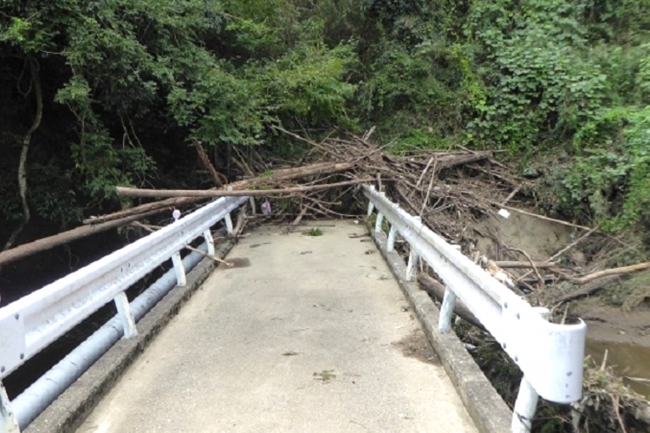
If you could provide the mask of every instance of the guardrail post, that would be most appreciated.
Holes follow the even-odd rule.
[[[187,284],[185,270],[183,266],[181,257],[180,252],[177,252],[172,255],[172,260],[176,276],[178,286],[184,286]]]
[[[394,251],[394,246],[397,233],[397,229],[395,225],[391,225],[391,226],[388,237],[387,244],[387,251],[390,252]]]
[[[251,213],[252,215],[256,215],[256,210],[254,197],[252,195],[249,199],[249,201],[251,209]]]
[[[451,321],[453,314],[457,297],[455,293],[448,286],[445,291],[440,313],[439,320],[439,332],[442,334],[449,332],[451,328]]]
[[[371,201],[369,201],[367,213],[368,218],[369,217],[371,216],[373,212],[375,207],[373,202]]]
[[[418,264],[420,258],[418,254],[411,248],[411,249],[407,266],[406,271],[405,279],[410,282],[415,280],[416,268]]]
[[[4,386],[0,380],[0,433],[20,433],[20,429],[15,415],[12,409],[10,400],[9,399]]]
[[[229,233],[230,235],[233,231],[234,230],[232,221],[230,213],[229,213],[224,217],[225,222],[228,235]]]
[[[119,315],[123,325],[124,337],[128,339],[129,338],[137,337],[138,333],[135,323],[134,317],[132,313],[128,299],[125,293],[121,291],[114,299],[115,304]]]
[[[214,240],[211,233],[210,229],[206,229],[208,230],[204,231],[203,236],[207,246],[207,254],[213,256],[216,254],[214,244]]]
[[[538,394],[524,375],[521,381],[517,398],[514,407],[511,428],[511,433],[530,433],[539,398]],[[532,309],[541,315],[547,321],[549,314],[549,309],[542,307],[537,307]]]
[[[375,227],[374,229],[376,233],[380,233],[382,230],[383,216],[384,215],[379,212],[378,211],[377,218],[375,223]]]
[[[538,404],[539,396],[532,386],[524,376],[521,381],[520,386],[513,413],[511,428],[511,433],[530,433],[533,419]]]

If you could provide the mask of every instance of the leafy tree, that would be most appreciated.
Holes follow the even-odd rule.
[[[86,214],[117,205],[111,194],[113,184],[152,184],[186,186],[195,183],[195,157],[187,143],[197,140],[217,151],[233,146],[263,145],[269,151],[282,153],[291,148],[285,138],[274,135],[272,126],[309,130],[316,134],[337,125],[355,129],[378,126],[378,139],[394,143],[392,151],[407,152],[414,147],[447,147],[457,144],[508,149],[511,158],[524,162],[536,156],[562,151],[569,161],[546,172],[558,195],[558,208],[579,218],[596,218],[614,230],[645,220],[637,203],[645,203],[646,165],[643,147],[650,83],[650,0],[462,0],[411,1],[399,0],[208,0],[104,0],[100,2],[6,0],[0,7],[0,142],[7,156],[0,160],[0,215],[15,227],[26,224],[27,214],[62,225],[72,224]]]

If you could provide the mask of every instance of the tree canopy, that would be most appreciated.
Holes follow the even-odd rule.
[[[188,143],[199,142],[210,151],[225,152],[234,147],[259,146],[276,153],[292,153],[291,143],[274,133],[273,125],[323,135],[336,126],[359,131],[376,124],[379,139],[391,145],[392,152],[407,152],[419,147],[503,148],[528,176],[541,178],[554,193],[546,206],[576,220],[592,220],[613,231],[640,224],[650,230],[650,127],[650,0],[409,0],[107,0],[89,1],[5,0],[0,9],[0,216],[8,227],[26,223],[33,216],[60,226],[72,225],[90,213],[116,206],[113,185],[162,185],[187,186],[196,184],[195,155]]]

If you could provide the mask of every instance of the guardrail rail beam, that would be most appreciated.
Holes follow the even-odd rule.
[[[410,246],[406,279],[412,281],[419,258],[430,266],[446,286],[439,323],[439,332],[444,333],[451,329],[451,320],[456,300],[460,299],[499,343],[512,360],[517,364],[524,374],[512,420],[512,432],[525,433],[530,432],[530,425],[539,397],[557,403],[567,404],[579,400],[582,393],[583,363],[586,334],[586,324],[581,320],[575,324],[555,324],[546,320],[543,309],[535,308],[497,280],[465,256],[460,251],[422,224],[421,219],[410,214],[369,185],[363,185],[362,189],[369,201],[369,216],[375,209],[378,214],[374,229],[379,232],[384,218],[397,232]]]
[[[138,335],[134,317],[124,291],[140,280],[165,261],[172,259],[178,286],[186,285],[185,269],[179,252],[196,239],[202,236],[207,240],[208,254],[214,255],[214,247],[209,227],[224,219],[232,232],[231,212],[247,201],[250,197],[226,197],[217,199],[182,218],[178,208],[173,211],[173,223],[58,280],[0,309],[0,382],[36,354],[48,346],[103,306],[111,301],[115,302],[123,329],[123,336],[129,338]],[[0,433],[17,433],[45,408],[39,404],[39,410],[36,414],[27,406],[17,405],[14,411],[3,387],[0,391]],[[64,377],[76,376],[78,370],[71,373],[66,370]],[[69,363],[75,366],[80,363]]]

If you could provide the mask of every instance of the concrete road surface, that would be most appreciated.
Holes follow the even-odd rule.
[[[286,234],[278,227],[262,227],[240,241],[228,256],[238,267],[219,267],[137,361],[79,429],[81,433],[218,432],[416,432],[477,432],[443,368],[439,366],[398,286],[369,237],[364,227],[348,222],[335,221],[321,223],[322,236],[310,237],[300,232]]]

